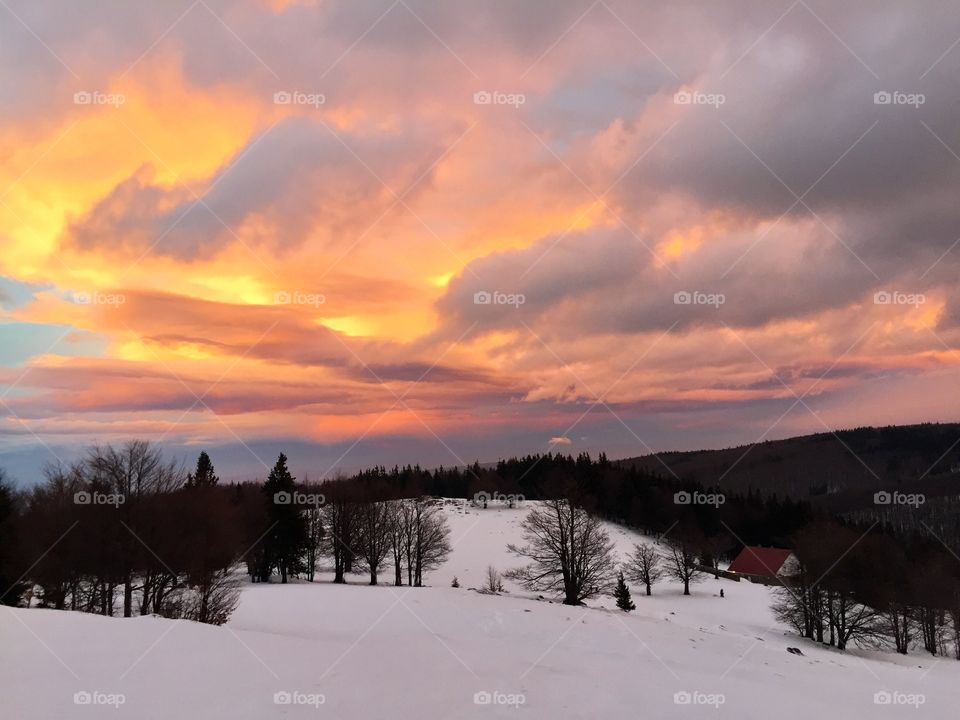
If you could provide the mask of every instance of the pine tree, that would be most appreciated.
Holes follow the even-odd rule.
[[[212,487],[218,485],[219,479],[215,473],[214,467],[208,454],[203,450],[198,458],[195,472],[188,474],[186,486],[190,488],[197,487]]]
[[[263,580],[267,580],[271,571],[275,569],[279,570],[282,583],[286,583],[289,575],[296,575],[305,571],[304,557],[308,544],[307,523],[296,500],[298,495],[294,478],[288,470],[286,457],[282,452],[263,487],[266,502],[268,531],[264,538],[264,567],[261,574]]]
[[[618,575],[617,584],[613,594],[616,599],[617,607],[625,612],[629,612],[635,609],[635,604],[633,603],[629,589],[625,582],[622,570]]]

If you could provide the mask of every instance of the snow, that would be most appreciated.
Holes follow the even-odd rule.
[[[38,609],[0,610],[0,681],[2,716],[18,720],[78,718],[384,718],[770,718],[953,718],[960,698],[960,664],[953,660],[862,650],[841,653],[791,636],[772,619],[768,587],[711,578],[694,586],[692,597],[682,597],[679,585],[660,583],[649,598],[632,588],[637,611],[624,615],[606,598],[577,609],[537,599],[506,582],[507,593],[497,596],[479,593],[488,563],[502,570],[516,565],[505,544],[521,541],[519,526],[528,508],[475,508],[451,501],[444,507],[451,524],[454,553],[446,565],[428,577],[428,588],[368,587],[360,575],[348,586],[333,586],[325,574],[315,583],[246,585],[238,610],[228,624],[220,628],[151,617],[124,619]],[[635,541],[650,541],[612,525],[608,527],[623,557]],[[897,704],[875,704],[875,693],[890,692]],[[75,704],[74,693],[90,693],[91,704]],[[475,703],[477,693],[491,693],[491,704]],[[461,588],[449,587],[453,575],[459,576]],[[803,655],[788,654],[787,647],[799,647]]]

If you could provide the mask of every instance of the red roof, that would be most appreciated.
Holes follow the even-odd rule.
[[[745,546],[729,567],[729,571],[745,574],[772,577],[776,576],[792,553],[790,549]]]

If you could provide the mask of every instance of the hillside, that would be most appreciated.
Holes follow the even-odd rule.
[[[773,707],[779,717],[805,720],[811,716],[949,718],[960,701],[956,662],[873,651],[840,652],[816,646],[789,635],[770,616],[768,587],[711,578],[695,586],[692,597],[681,597],[679,587],[663,582],[649,599],[634,589],[637,611],[628,615],[610,609],[609,598],[578,609],[535,599],[507,584],[508,593],[497,596],[476,593],[489,563],[504,569],[516,563],[504,546],[518,540],[524,509],[478,509],[452,500],[445,505],[455,551],[447,564],[427,579],[431,588],[366,587],[358,575],[345,587],[327,582],[245,586],[238,611],[224,628],[150,617],[125,619],[34,609],[0,611],[0,675],[5,679],[4,716],[25,720],[73,716],[95,718],[297,718],[598,718],[686,718],[699,713],[718,718],[768,718]],[[74,693],[123,694],[123,705],[75,706]],[[923,703],[918,707],[877,707],[874,695],[886,692]],[[622,556],[635,541],[651,542],[614,525],[608,527]],[[787,647],[799,647],[804,655],[788,654]],[[449,587],[454,574],[462,587]],[[485,704],[489,692],[496,702]]]
[[[837,507],[858,504],[879,489],[907,488],[933,495],[957,492],[960,462],[960,423],[852,429],[765,442],[724,449],[661,453],[622,460],[622,464],[665,474],[673,473],[683,479],[694,479],[707,486],[718,485],[730,491],[745,491],[751,488],[796,498],[828,498]]]

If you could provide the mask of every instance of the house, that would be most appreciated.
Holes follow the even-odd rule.
[[[726,575],[738,579],[743,578],[751,581],[769,585],[780,584],[788,584],[797,573],[798,560],[791,550],[787,549],[752,546],[745,546],[729,566]]]

